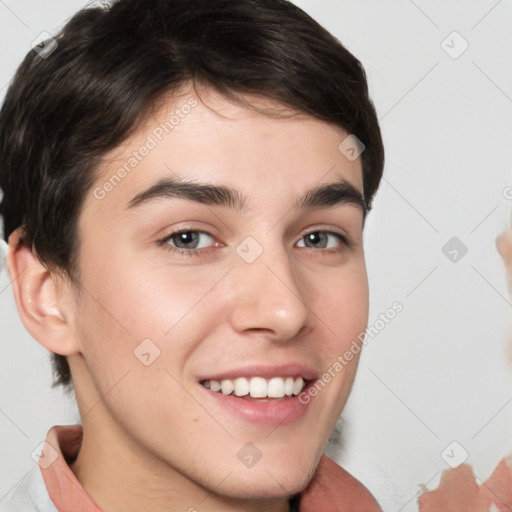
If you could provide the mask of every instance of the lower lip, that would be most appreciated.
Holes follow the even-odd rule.
[[[250,401],[234,395],[225,395],[219,392],[212,391],[200,384],[199,385],[208,396],[217,403],[221,405],[237,416],[249,422],[270,425],[286,425],[294,422],[305,415],[309,405],[309,401],[304,405],[299,399],[299,395],[287,398],[283,400],[257,401]],[[302,392],[303,394],[315,382],[311,381],[308,385]]]

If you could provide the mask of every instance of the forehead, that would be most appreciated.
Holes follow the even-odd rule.
[[[255,106],[266,111],[268,115],[241,105],[210,89],[201,89],[199,94],[194,88],[184,87],[176,93],[163,97],[137,130],[125,141],[105,156],[97,171],[94,184],[87,198],[85,208],[92,208],[96,213],[124,209],[132,199],[157,181],[165,178],[192,180],[203,183],[229,185],[244,192],[246,210],[258,209],[259,192],[268,200],[273,197],[281,203],[287,203],[287,197],[296,198],[307,188],[323,183],[331,183],[341,177],[362,192],[362,175],[360,159],[349,160],[338,148],[348,135],[344,130],[337,126],[291,110],[271,99],[254,96],[244,96]]]

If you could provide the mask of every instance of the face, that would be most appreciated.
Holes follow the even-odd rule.
[[[79,220],[81,293],[77,298],[74,334],[81,351],[69,358],[84,427],[117,458],[132,456],[147,463],[139,465],[167,478],[170,474],[229,497],[280,497],[299,491],[309,482],[352,386],[359,355],[353,343],[366,327],[368,315],[368,288],[362,240],[363,210],[355,197],[362,192],[361,159],[349,160],[337,148],[348,135],[339,128],[309,117],[278,119],[244,108],[208,90],[201,91],[202,102],[194,91],[183,89],[177,97],[161,105],[134,135],[108,155],[101,165]],[[309,190],[328,185],[336,187],[329,200],[300,202]],[[223,188],[216,192],[176,184],[177,182]],[[260,106],[280,108],[269,100],[252,98]],[[351,350],[350,362],[343,355]]]

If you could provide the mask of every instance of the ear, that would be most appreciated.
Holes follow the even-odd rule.
[[[9,245],[7,251],[7,266],[12,285],[15,300],[20,317],[24,325],[33,338],[37,340],[40,344],[52,352],[66,356],[79,352],[79,347],[74,338],[73,326],[74,308],[69,285],[61,282],[62,278],[51,273],[22,241],[20,229],[15,231],[9,236]]]

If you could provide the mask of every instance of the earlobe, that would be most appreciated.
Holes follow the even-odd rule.
[[[55,281],[56,277],[48,270],[34,254],[20,239],[20,234],[18,230],[10,235],[7,253],[7,266],[12,285],[15,300],[20,317],[27,330],[39,343],[52,352],[66,356],[79,352],[79,348],[74,336],[73,327],[73,311],[69,302],[64,295],[64,290],[57,287]]]

